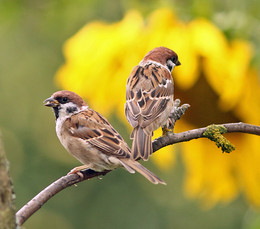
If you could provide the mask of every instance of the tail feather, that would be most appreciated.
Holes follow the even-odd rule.
[[[129,173],[135,173],[135,170],[130,166],[122,160],[120,160],[121,163],[124,167]]]
[[[138,172],[151,182],[151,183],[156,184],[162,184],[166,185],[166,183],[161,179],[153,173],[143,166],[138,162],[131,159],[120,159],[121,162],[124,166],[124,168],[126,164],[127,166]],[[128,169],[126,170],[130,171]]]
[[[132,148],[131,153],[132,151],[132,156],[134,160],[141,158],[146,161],[153,152],[152,143],[152,137],[151,135],[147,135],[144,131],[143,128],[138,127],[134,129],[131,135],[131,136],[133,139]]]

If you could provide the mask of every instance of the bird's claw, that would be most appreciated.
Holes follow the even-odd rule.
[[[176,99],[174,102],[174,107],[175,109],[179,107],[181,102],[181,100],[180,99]]]
[[[77,167],[73,169],[66,175],[77,174],[82,180],[84,177],[84,176],[78,168]]]
[[[168,134],[166,133],[173,132],[173,129],[168,128],[165,126],[163,127],[162,128],[162,136],[166,136]]]
[[[184,104],[180,106],[181,102],[180,99],[176,99],[174,102],[174,109],[172,109],[172,110],[169,117],[169,127],[167,127],[171,130],[173,130],[174,127],[177,120],[178,120],[183,116],[185,112],[190,106],[189,104]]]

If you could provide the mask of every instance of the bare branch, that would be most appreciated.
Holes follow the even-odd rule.
[[[91,178],[103,175],[111,171],[97,172],[90,170],[84,170],[86,171],[82,171],[83,175],[84,175],[82,179],[79,175],[75,174],[67,175],[60,178],[51,184],[43,190],[25,205],[16,213],[17,220],[17,224],[20,226],[34,213],[39,209],[51,198],[58,193],[64,189],[70,186]]]
[[[37,195],[30,201],[19,210],[16,215],[18,225],[20,226],[35,212],[42,206],[52,197],[64,189],[74,184],[76,184],[85,180],[104,175],[112,171],[97,172],[90,170],[86,170],[81,172],[83,173],[83,178],[82,178],[76,174],[69,175],[62,177],[50,185],[42,191]],[[157,138],[153,142],[153,148],[154,152],[166,146],[195,139],[202,138],[206,138],[202,134],[207,130],[207,126],[203,128],[195,129],[179,133],[173,134],[174,133],[169,133],[165,136]],[[238,132],[247,133],[249,134],[260,135],[260,126],[257,126],[243,123],[235,123],[221,124],[227,129],[227,133]]]

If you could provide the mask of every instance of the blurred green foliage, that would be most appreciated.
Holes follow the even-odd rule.
[[[5,148],[11,164],[11,173],[14,182],[16,197],[16,205],[18,209],[46,186],[66,173],[79,163],[65,152],[56,136],[55,129],[54,115],[42,105],[42,101],[59,89],[54,86],[53,77],[56,71],[64,61],[62,53],[62,46],[65,40],[70,37],[88,21],[95,20],[115,21],[121,19],[125,12],[132,8],[140,10],[144,15],[157,8],[164,6],[171,7],[182,19],[187,20],[197,17],[207,17],[219,26],[228,36],[245,38],[253,42],[256,54],[253,64],[260,68],[259,57],[260,30],[259,15],[260,2],[256,0],[224,1],[215,0],[151,1],[84,0],[67,0],[47,1],[33,0],[17,1],[1,0],[0,6],[0,127],[3,134]],[[213,228],[240,228],[247,229],[260,227],[260,217],[258,212],[247,206],[241,197],[227,205],[219,205],[211,209],[204,209],[195,201],[186,200],[182,192],[183,168],[180,162],[171,172],[164,173],[157,170],[149,161],[146,166],[168,182],[167,186],[154,186],[137,174],[133,176],[120,168],[106,176],[101,180],[95,179],[81,183],[78,187],[69,188],[53,198],[25,223],[26,228],[62,228],[66,229],[81,228]],[[117,120],[114,118],[110,120],[126,139],[128,139]]]

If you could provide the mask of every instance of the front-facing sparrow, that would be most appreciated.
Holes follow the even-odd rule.
[[[159,47],[148,52],[140,63],[132,69],[127,81],[126,92],[125,114],[128,121],[134,129],[131,135],[133,140],[132,147],[132,156],[134,160],[141,158],[147,160],[153,151],[152,146],[152,138],[153,132],[161,126],[166,132],[170,124],[169,116],[174,108],[173,94],[174,90],[173,85],[173,80],[171,73],[175,66],[180,65],[177,54],[173,51],[164,47]]]
[[[89,169],[99,172],[106,170],[112,170],[122,166],[131,173],[138,172],[154,184],[165,184],[165,182],[158,177],[132,158],[130,149],[127,144],[120,135],[111,125],[108,121],[97,112],[89,108],[88,106],[80,96],[73,92],[69,91],[59,91],[54,93],[51,97],[45,100],[45,106],[52,107],[54,111],[56,119],[56,132],[60,141],[67,151],[80,161],[84,165],[72,169],[69,174],[78,173],[82,170]]]

